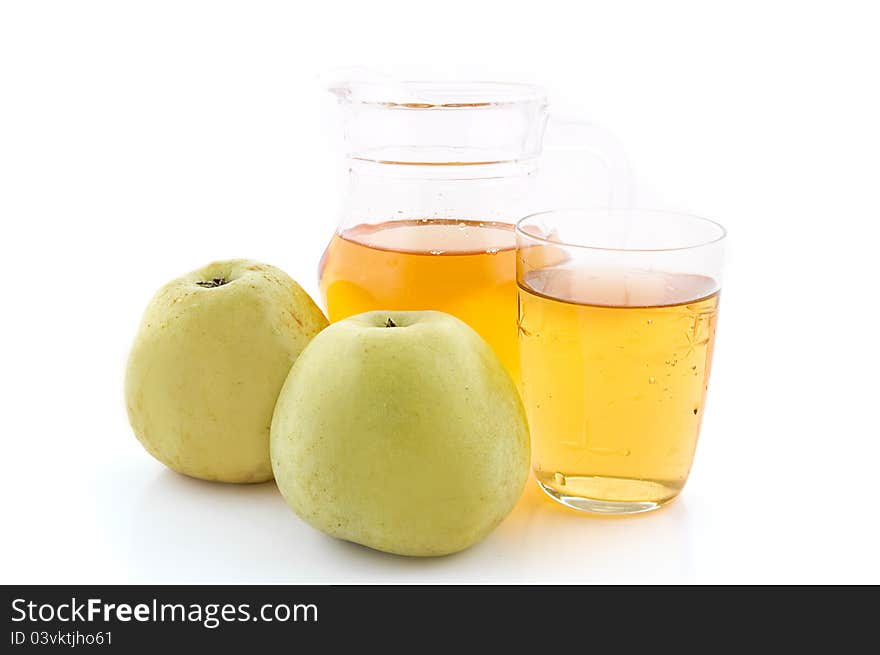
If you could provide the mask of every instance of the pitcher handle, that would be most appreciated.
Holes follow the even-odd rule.
[[[615,136],[604,128],[592,123],[570,117],[551,114],[548,120],[544,141],[545,151],[563,151],[587,153],[600,161],[607,170],[609,178],[608,206],[614,208],[628,208],[632,206],[633,198],[633,177],[628,159],[623,148]]]

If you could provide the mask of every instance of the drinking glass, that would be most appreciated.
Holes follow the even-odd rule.
[[[534,472],[539,486],[550,496],[568,507],[593,513],[626,514],[655,510],[679,495],[690,471],[704,412],[717,320],[725,229],[719,224],[699,217],[659,211],[624,209],[574,209],[536,213],[517,222],[518,337],[521,362],[521,389],[531,429]]]

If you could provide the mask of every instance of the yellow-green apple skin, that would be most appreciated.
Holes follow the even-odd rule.
[[[275,401],[293,363],[310,340],[328,324],[326,318],[305,291],[285,273],[275,267],[248,260],[218,261],[170,282],[155,295],[146,310],[128,360],[125,382],[125,394],[129,419],[136,436],[150,454],[176,472],[201,479],[240,483],[264,482],[272,478],[269,445],[270,427]]]
[[[445,555],[462,550],[486,537],[514,507],[529,473],[529,434],[521,402],[514,384],[486,342],[461,320],[440,312],[375,311],[357,315],[331,325],[312,341],[294,365],[279,396],[272,423],[271,440],[272,463],[278,488],[297,514],[314,527],[330,535],[391,553],[415,556]]]

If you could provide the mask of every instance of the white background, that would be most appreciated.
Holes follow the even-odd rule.
[[[162,2],[7,2],[0,4],[0,344],[1,582],[617,582],[880,582],[878,559],[880,340],[876,277],[880,174],[879,21],[869,2],[455,2]],[[314,294],[318,259],[333,229],[339,201],[338,174],[319,74],[353,64],[405,78],[519,78],[546,84],[556,105],[602,124],[620,137],[637,173],[639,204],[692,211],[726,224],[730,237],[715,366],[695,469],[681,500],[656,514],[626,519],[591,519],[552,505],[530,487],[515,511],[486,541],[456,556],[426,561],[389,556],[325,537],[297,520],[271,484],[247,487],[202,483],[170,473],[143,451],[127,425],[120,385],[127,351],[148,298],[167,280],[216,258],[250,256],[282,267]]]

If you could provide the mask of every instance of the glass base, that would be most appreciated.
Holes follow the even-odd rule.
[[[582,495],[572,495],[559,490],[537,479],[538,486],[551,498],[562,505],[575,510],[589,513],[607,515],[628,515],[649,512],[658,509],[677,497],[677,492],[659,500],[605,500]]]

